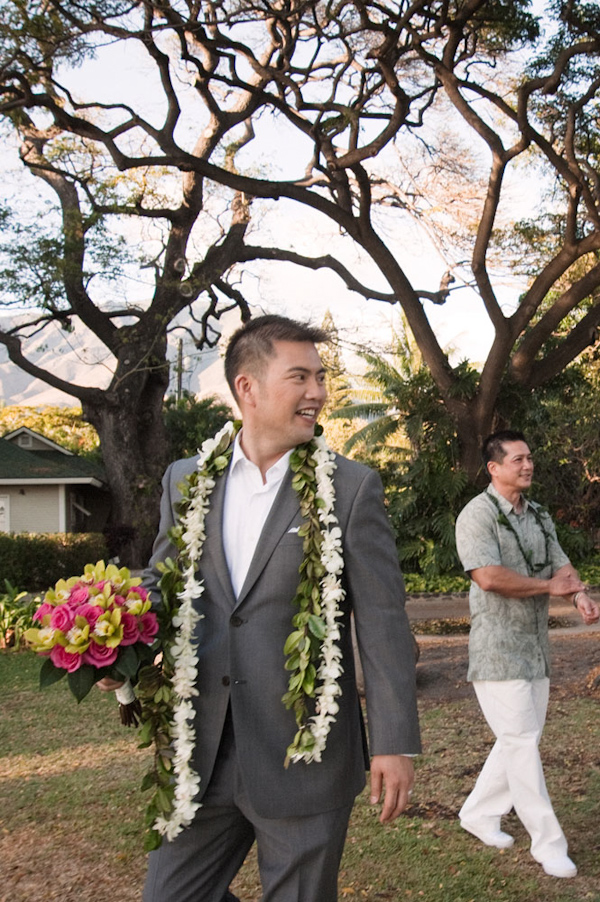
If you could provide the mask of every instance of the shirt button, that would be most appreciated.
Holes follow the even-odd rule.
[[[229,686],[230,684],[230,677],[226,675],[222,679],[222,684],[225,686]]]
[[[241,626],[244,622],[241,617],[237,616],[238,615],[233,615],[230,620],[231,625],[237,627]]]

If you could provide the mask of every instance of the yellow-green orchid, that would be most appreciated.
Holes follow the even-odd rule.
[[[66,642],[61,641],[60,644],[64,647],[66,651],[72,654],[76,653],[81,654],[86,651],[90,644],[90,627],[88,622],[84,617],[76,616],[74,625],[67,633],[65,637]]]
[[[99,644],[104,644],[112,648],[116,647],[121,643],[123,636],[123,626],[121,622],[121,611],[118,607],[110,611],[106,611],[99,617],[94,626],[93,637]]]
[[[48,626],[44,626],[41,628],[29,628],[23,634],[28,643],[32,646],[32,650],[37,653],[42,653],[50,650],[56,643],[58,638],[58,634],[63,635],[60,631]]]

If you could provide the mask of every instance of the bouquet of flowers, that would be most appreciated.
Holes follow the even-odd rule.
[[[124,683],[126,687],[118,696],[121,706],[121,714],[124,724],[137,723],[138,708],[129,682],[135,680],[141,667],[153,661],[157,652],[159,625],[146,590],[140,586],[141,579],[131,577],[129,570],[100,562],[85,566],[83,575],[60,580],[45,595],[33,618],[41,625],[27,630],[24,635],[33,650],[46,658],[40,672],[40,687],[48,686],[66,676],[71,690],[79,703],[86,696],[97,681],[106,676]]]
[[[173,559],[159,565],[164,574],[159,583],[163,600],[157,612],[153,612],[147,592],[127,569],[99,562],[85,566],[83,575],[60,580],[45,595],[33,619],[40,624],[24,633],[30,647],[45,658],[40,673],[40,688],[45,688],[66,676],[71,691],[80,702],[98,680],[107,677],[125,685],[116,691],[123,724],[139,726],[139,748],[155,747],[151,767],[142,782],[142,790],[153,790],[146,814],[147,829],[144,845],[147,851],[158,848],[164,836],[171,839],[190,821],[197,806],[193,801],[199,781],[189,762],[193,748],[193,732],[188,720],[194,715],[189,697],[197,692],[193,687],[194,651],[176,640],[183,627],[185,639],[198,618],[190,599],[182,603],[181,596],[184,587],[181,574]]]

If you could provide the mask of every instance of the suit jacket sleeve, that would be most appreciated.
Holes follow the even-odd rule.
[[[416,698],[416,670],[413,640],[405,610],[404,582],[399,567],[395,542],[383,501],[383,490],[380,478],[374,471],[368,470],[355,495],[346,527],[345,542],[345,569],[347,590],[353,607],[358,642],[365,683],[370,751],[372,755],[387,754],[416,754],[421,751]]]
[[[160,520],[158,532],[153,545],[153,550],[149,563],[143,573],[142,585],[151,592],[153,604],[158,605],[162,599],[158,584],[161,574],[156,565],[168,557],[175,558],[178,552],[176,548],[170,541],[167,534],[169,529],[175,524],[175,507],[181,496],[177,486],[194,467],[196,458],[174,461],[169,465],[164,474],[162,482],[162,493],[160,507]]]

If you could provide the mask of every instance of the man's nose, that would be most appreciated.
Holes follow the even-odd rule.
[[[307,384],[307,395],[311,398],[317,399],[322,403],[324,403],[327,397],[327,389],[324,382],[317,379],[310,380]]]

